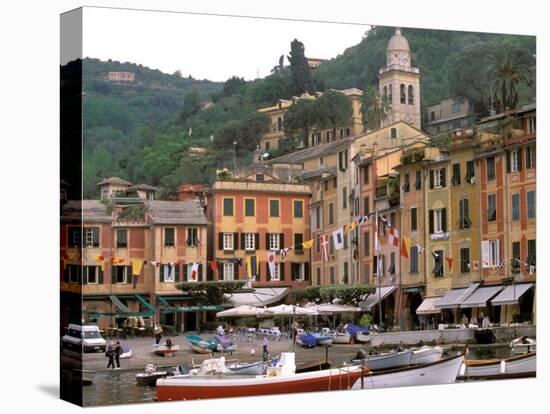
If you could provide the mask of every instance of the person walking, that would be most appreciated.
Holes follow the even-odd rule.
[[[107,347],[105,355],[109,360],[108,361],[107,369],[112,368],[114,369],[115,368],[114,361],[114,342],[111,342],[111,343],[107,345]]]
[[[119,341],[117,341],[114,347],[114,357],[116,364],[116,368],[114,369],[120,369],[120,356],[122,353],[122,347]],[[114,368],[114,363],[113,366]]]
[[[263,351],[263,360],[264,362],[268,360],[269,356],[268,345],[268,341],[266,337],[264,335],[262,343]]]
[[[163,333],[162,327],[158,326],[160,325],[155,325],[154,330],[155,337],[156,341],[156,345],[158,346],[161,340],[162,336],[162,331]]]

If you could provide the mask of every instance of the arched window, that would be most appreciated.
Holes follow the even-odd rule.
[[[277,131],[281,131],[283,128],[283,119],[280,117],[278,117],[277,120]]]
[[[388,96],[388,101],[391,105],[392,101],[392,86],[390,83],[389,87]]]
[[[388,96],[387,91],[388,93],[387,88],[387,86],[384,86],[383,90],[383,94],[386,99]]]
[[[408,88],[408,104],[410,105],[414,105],[414,87],[411,85],[409,85]]]
[[[406,104],[406,89],[404,84],[401,84],[400,87],[400,103],[402,104]]]

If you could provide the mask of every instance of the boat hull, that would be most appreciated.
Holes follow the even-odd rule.
[[[435,362],[441,359],[443,351],[442,347],[434,347],[432,348],[423,348],[416,350],[414,350],[411,359],[410,363],[413,365],[423,364],[427,364]]]
[[[157,381],[157,401],[182,400],[190,400],[250,396],[326,391],[331,391],[351,389],[361,375],[361,369],[357,367],[347,367],[349,368],[334,369],[290,375],[253,377],[245,378],[230,378],[222,379],[201,377],[201,378],[161,379]]]
[[[411,349],[407,351],[397,352],[388,354],[370,355],[365,358],[367,368],[372,371],[384,370],[398,367],[410,365],[413,352]]]
[[[206,347],[202,347],[188,342],[188,347],[194,352],[200,354],[208,354],[212,353],[212,350]]]
[[[335,344],[349,344],[351,340],[351,336],[348,334],[339,334],[341,333],[334,335],[333,342]]]
[[[370,342],[372,337],[368,334],[365,334],[361,332],[358,332],[356,336],[356,342],[361,343],[365,343]]]
[[[486,362],[480,361],[466,361],[461,369],[460,377],[465,378],[493,379],[504,378],[513,378],[530,377],[536,375],[536,353],[531,353],[506,359],[501,361],[490,361]]]

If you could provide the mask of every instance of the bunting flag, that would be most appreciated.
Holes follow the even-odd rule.
[[[302,244],[303,249],[307,250],[312,248],[314,240],[312,239],[303,243]]]
[[[398,230],[393,227],[390,227],[389,231],[389,235],[387,241],[388,245],[393,245],[394,247],[398,247],[399,245],[399,234]]]
[[[91,255],[94,260],[99,264],[102,271],[104,271],[105,263],[105,257],[102,255]]]
[[[347,224],[346,224],[342,227],[343,231],[344,236],[345,235],[347,234],[349,225]]]
[[[288,251],[292,249],[290,248],[283,248],[285,249],[280,249],[277,253],[281,255],[281,261],[284,262],[285,262],[286,256]]]
[[[400,254],[401,252],[401,256],[408,259],[409,258],[410,244],[410,239],[405,236],[402,236],[402,240],[401,249]]]
[[[112,256],[110,259],[111,264],[119,264],[124,262],[125,260],[124,258],[116,257]]]
[[[335,249],[340,250],[344,248],[344,237],[343,228],[336,229],[338,230],[333,231],[332,236],[334,241],[334,245]]]
[[[368,219],[368,216],[366,215],[362,217],[359,221],[359,226],[361,226],[367,223]]]
[[[500,260],[498,268],[500,269],[498,270],[500,270],[504,269],[504,265],[503,260]]]
[[[271,276],[271,278],[273,278],[275,273],[275,256],[274,252],[267,251],[266,253],[267,257],[267,262],[269,267],[269,271]]]
[[[452,271],[452,267],[453,259],[451,256],[446,256],[445,259],[447,261],[449,269],[449,271]]]
[[[357,225],[356,220],[354,220],[349,224],[348,229],[348,231],[354,231]]]
[[[247,270],[247,275],[249,279],[251,279],[256,276],[258,267],[258,263],[256,255],[250,255],[252,256],[247,256],[246,260]]]
[[[424,253],[425,249],[426,248],[424,248],[420,245],[418,244],[416,245],[418,250],[419,255],[422,255]]]
[[[139,259],[133,259],[131,264],[132,266],[132,275],[135,276],[139,276],[141,273],[143,265],[143,260]]]
[[[198,280],[199,267],[199,263],[192,263],[191,270],[192,271],[188,272],[188,281],[193,282],[197,282]]]
[[[152,260],[150,261],[149,261],[146,263],[156,267],[160,267],[161,264],[160,261]]]
[[[535,274],[536,268],[535,266],[531,265],[529,265],[529,273],[530,275]]]
[[[210,267],[212,271],[212,272],[216,272],[218,271],[217,262],[215,261],[211,261],[210,263]]]
[[[320,235],[321,244],[323,253],[323,257],[325,261],[328,261],[328,254],[329,236],[327,235]]]

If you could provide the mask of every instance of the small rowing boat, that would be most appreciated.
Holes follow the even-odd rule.
[[[359,363],[364,362],[369,370],[374,371],[386,370],[388,369],[410,365],[413,352],[413,350],[406,350],[404,351],[396,351],[370,355],[366,355],[361,359],[356,359],[352,360],[352,363]]]
[[[431,363],[440,360],[443,353],[443,349],[438,346],[432,347],[428,346],[424,346],[417,349],[413,349],[413,353],[411,359],[410,364],[414,365]]]
[[[481,360],[466,360],[462,366],[459,375],[461,378],[490,379],[518,378],[528,377],[532,377],[536,375],[536,352],[520,355],[505,359]]]

